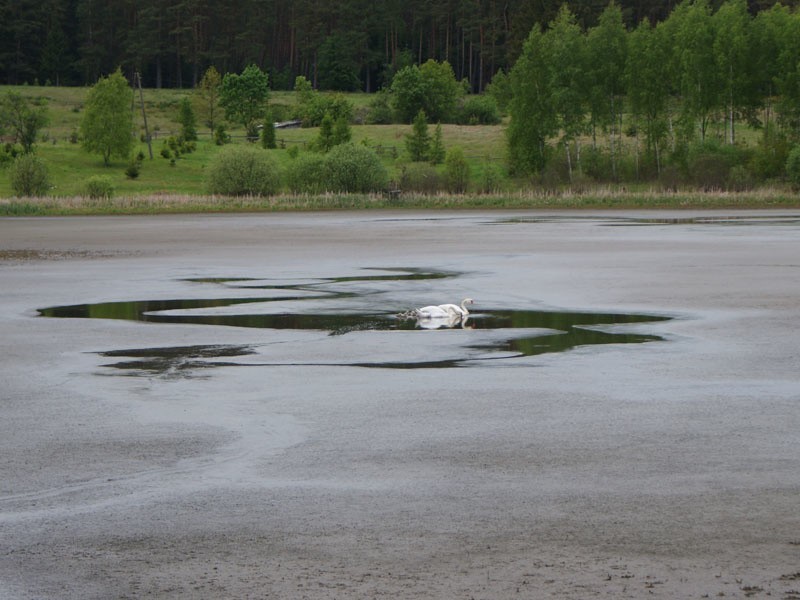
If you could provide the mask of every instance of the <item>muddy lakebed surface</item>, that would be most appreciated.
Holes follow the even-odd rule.
[[[0,598],[418,598],[755,597],[800,598],[800,341],[800,213],[791,211],[555,213],[531,212],[397,212],[0,219],[0,428]],[[473,297],[469,317],[431,321],[402,314],[418,306],[454,302]]]

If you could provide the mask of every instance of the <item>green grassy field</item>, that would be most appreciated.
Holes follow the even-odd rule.
[[[442,125],[445,147],[462,147],[469,164],[475,193],[466,196],[430,195],[404,193],[400,199],[377,196],[352,196],[332,195],[316,198],[284,196],[267,199],[216,199],[207,197],[206,170],[221,147],[214,144],[209,131],[201,128],[196,151],[171,162],[159,154],[167,138],[178,133],[177,115],[180,99],[192,96],[191,90],[144,90],[145,111],[152,136],[153,159],[145,158],[138,178],[130,179],[124,174],[129,161],[118,159],[106,168],[100,156],[86,153],[75,140],[88,88],[18,87],[0,86],[0,95],[12,90],[38,102],[46,103],[50,120],[37,147],[37,153],[47,164],[54,187],[46,199],[14,199],[8,169],[0,166],[0,214],[78,214],[112,212],[185,212],[192,211],[357,208],[396,206],[423,208],[461,207],[620,208],[652,207],[665,208],[697,207],[704,208],[743,207],[800,207],[800,197],[782,186],[741,194],[667,194],[655,191],[651,184],[616,186],[580,186],[532,190],[527,181],[508,179],[506,170],[505,126]],[[398,181],[405,169],[416,169],[406,155],[404,139],[411,130],[411,125],[353,125],[353,142],[365,144],[378,151],[393,180]],[[282,166],[291,160],[289,149],[296,146],[302,152],[318,134],[318,128],[276,130],[279,148],[269,151]],[[109,176],[116,191],[113,201],[96,202],[84,198],[86,181],[95,174]],[[500,190],[490,194],[476,193],[487,170],[502,176]],[[273,92],[270,104],[291,106],[295,99],[292,92]],[[366,107],[372,97],[365,94],[347,94],[357,111]],[[137,93],[134,107],[134,122],[138,131],[145,132]],[[234,144],[246,144],[243,130],[228,126]],[[133,154],[141,152],[147,157],[148,149],[144,143],[137,143]]]
[[[143,94],[154,158],[150,160],[146,143],[137,143],[134,154],[141,151],[146,157],[138,179],[128,179],[124,172],[129,161],[117,159],[108,167],[104,166],[100,156],[87,153],[74,140],[79,126],[87,88],[19,87],[0,87],[0,95],[12,90],[36,101],[47,103],[50,124],[42,130],[42,141],[37,146],[37,154],[46,162],[54,185],[50,195],[57,197],[71,197],[83,194],[86,180],[93,175],[110,176],[117,195],[197,195],[206,193],[205,170],[220,148],[212,142],[209,130],[200,128],[196,152],[182,156],[173,165],[159,154],[166,139],[180,131],[176,120],[180,99],[191,96],[190,90],[145,90]],[[471,127],[454,125],[443,125],[445,146],[462,146],[475,176],[479,178],[486,164],[504,165],[504,135],[502,126]],[[408,160],[405,154],[404,136],[412,129],[406,125],[353,125],[353,142],[363,143],[379,151],[391,177],[396,178]],[[288,149],[295,145],[302,150],[318,135],[318,128],[282,129],[277,131],[278,149],[268,151],[283,165],[290,160]],[[8,173],[7,169],[0,171],[0,199],[13,196]],[[291,105],[294,100],[291,92],[276,92],[271,95],[270,104]],[[143,134],[144,128],[138,94],[133,107],[135,127]],[[349,94],[348,99],[357,107],[365,107],[371,97],[365,94]],[[229,125],[232,143],[245,144],[244,130]]]

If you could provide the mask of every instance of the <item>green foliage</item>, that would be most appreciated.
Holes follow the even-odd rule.
[[[10,90],[0,102],[0,134],[4,130],[10,131],[14,141],[22,146],[23,153],[32,152],[39,132],[50,121],[45,106],[37,106],[16,92]]]
[[[462,150],[460,147],[453,147],[447,153],[445,161],[445,165],[448,190],[453,193],[462,193],[466,192],[470,178],[470,169]]]
[[[403,166],[398,183],[401,190],[408,193],[435,194],[445,190],[446,187],[444,178],[434,166],[423,163],[416,163]]]
[[[181,99],[177,121],[181,126],[181,136],[187,141],[197,141],[197,136],[196,117],[190,100],[187,96]]]
[[[386,186],[388,179],[387,171],[374,151],[362,145],[348,143],[335,146],[325,157],[324,174],[327,189],[336,192],[364,193],[380,191]]]
[[[766,133],[755,149],[753,157],[749,166],[755,178],[759,180],[766,180],[779,178],[783,176],[788,157],[791,150],[791,144],[785,135],[773,134]]]
[[[479,190],[481,193],[488,194],[496,193],[501,191],[505,177],[504,175],[498,167],[492,164],[486,164],[483,168],[479,185]]]
[[[319,134],[312,144],[313,149],[317,150],[324,153],[329,151],[334,146],[333,139],[333,131],[334,121],[330,114],[326,114],[322,120],[320,127]]]
[[[12,163],[10,171],[11,186],[16,196],[21,197],[26,196],[33,197],[46,195],[51,186],[47,166],[42,160],[32,153],[18,155]]]
[[[265,117],[269,95],[269,88],[268,75],[260,70],[256,65],[250,65],[244,69],[240,75],[228,73],[223,77],[219,90],[219,102],[225,111],[226,117],[229,121],[241,124],[245,129],[248,137],[251,141],[258,138],[257,123]]]
[[[382,89],[374,95],[369,105],[369,111],[367,117],[367,124],[389,124],[393,122],[392,108],[390,102],[391,97],[388,89]]]
[[[626,74],[628,99],[634,120],[645,135],[647,151],[656,159],[657,167],[660,168],[660,150],[667,135],[667,103],[669,91],[669,80],[664,71],[669,55],[668,39],[663,27],[656,29],[650,26],[649,21],[645,21],[629,35]]]
[[[328,36],[322,43],[318,52],[319,85],[323,90],[354,91],[360,88],[358,54],[361,50],[357,39],[358,34],[354,32],[337,32]]]
[[[424,110],[430,119],[440,122],[449,122],[456,117],[457,101],[463,91],[456,79],[451,66],[447,61],[440,63],[431,59],[419,67],[415,65],[403,68],[394,76],[391,87],[394,108],[401,122],[410,122],[420,110]]]
[[[315,194],[325,192],[324,170],[325,158],[323,155],[314,152],[300,154],[287,165],[284,178],[288,189],[293,193],[308,194]]]
[[[407,151],[412,161],[419,162],[428,160],[430,149],[431,139],[428,130],[428,124],[424,110],[420,109],[415,118],[413,123],[412,132],[406,136],[405,143]]]
[[[444,144],[441,124],[439,122],[435,129],[428,153],[428,158],[432,165],[440,164],[444,161],[446,154],[446,150]]]
[[[716,141],[709,140],[704,143],[696,143],[688,147],[686,159],[690,181],[697,187],[705,191],[715,191],[727,189],[730,178],[730,174],[733,167],[743,165],[748,161],[748,155],[735,146],[723,145]],[[741,171],[736,176],[741,177]]]
[[[332,134],[333,134],[333,145],[340,145],[351,141],[352,137],[352,133],[348,119],[344,116],[340,116],[335,121]]]
[[[562,133],[562,141],[566,143],[573,140],[585,130],[585,120],[587,105],[586,93],[588,88],[586,61],[587,57],[586,39],[582,34],[574,15],[564,3],[544,36],[544,55],[549,71],[551,101],[558,119],[558,126]]]
[[[224,145],[230,143],[231,140],[229,135],[226,131],[224,125],[219,123],[214,130],[214,141],[216,145]]]
[[[545,167],[548,156],[547,140],[558,131],[549,73],[545,54],[544,37],[539,27],[534,27],[524,45],[522,53],[510,74],[513,97],[509,107],[511,119],[508,129],[508,138],[510,162],[513,171],[521,173],[533,173],[541,171]]]
[[[90,89],[87,95],[85,112],[80,126],[83,148],[89,152],[101,154],[105,165],[109,166],[112,155],[125,159],[130,155],[133,143],[132,132],[133,128],[131,111],[132,91],[119,69],[108,77],[102,78]]]
[[[143,160],[143,154],[142,158],[136,157],[132,158],[125,170],[125,174],[128,179],[135,179],[139,177]]]
[[[208,170],[208,193],[229,196],[245,196],[249,195],[266,196],[275,194],[279,190],[280,180],[280,175],[277,164],[270,154],[256,147],[230,145],[223,148],[214,158]]]
[[[505,113],[507,110],[512,98],[512,91],[510,78],[502,68],[493,76],[491,82],[486,86],[485,93],[494,99],[499,111]]]
[[[103,175],[98,175],[87,178],[85,188],[85,195],[92,199],[109,199],[113,197],[115,190],[114,186],[110,177]]]
[[[353,104],[340,94],[321,94],[311,88],[309,83],[303,77],[298,77],[298,82],[295,89],[297,96],[297,114],[304,127],[311,127],[320,126],[326,115],[330,115],[334,122],[343,118],[349,122],[352,118],[353,112]]]
[[[459,111],[458,122],[467,125],[493,125],[501,123],[501,119],[497,103],[493,96],[487,95],[481,96],[471,96],[466,99]]]
[[[789,152],[786,163],[786,171],[787,177],[795,190],[800,190],[800,145],[797,145]]]
[[[265,117],[261,132],[261,144],[263,149],[273,149],[277,147],[276,137],[273,117],[271,111],[268,111]]]

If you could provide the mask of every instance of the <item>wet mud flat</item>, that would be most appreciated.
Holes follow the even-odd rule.
[[[365,213],[0,220],[0,454],[0,597],[5,598],[480,598],[800,597],[800,385],[797,325],[800,314],[800,212],[673,213]],[[458,301],[475,298],[469,321],[431,325],[396,318],[413,306]]]

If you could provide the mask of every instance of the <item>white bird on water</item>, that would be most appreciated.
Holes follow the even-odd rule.
[[[470,314],[467,305],[473,304],[474,300],[470,298],[465,298],[460,305],[452,304],[432,305],[414,309],[397,315],[402,318],[415,318],[419,320],[426,320],[443,319],[454,320],[465,319]]]

